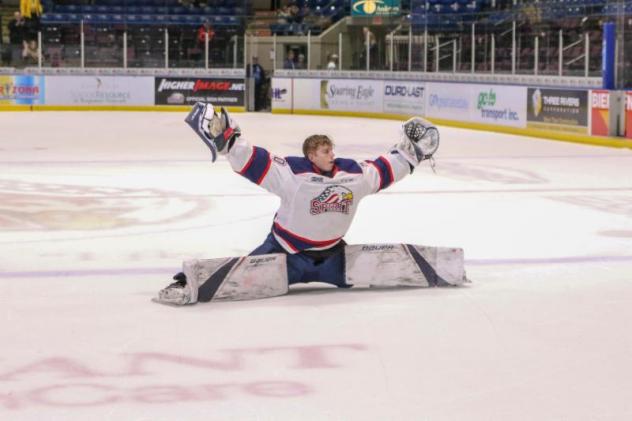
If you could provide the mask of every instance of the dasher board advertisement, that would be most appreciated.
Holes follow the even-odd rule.
[[[626,122],[625,129],[626,138],[632,139],[632,91],[626,91],[625,102],[625,118]]]
[[[405,81],[384,81],[383,90],[383,113],[416,116],[425,116],[425,83],[421,82]]]
[[[292,97],[292,109],[303,110],[313,110],[334,111],[364,113],[362,112],[377,113],[382,113],[383,81],[373,80],[339,79],[321,79],[317,78],[303,79],[291,79]],[[278,102],[272,102],[274,106]]]
[[[84,76],[73,76],[53,75],[46,76],[47,88],[45,97],[47,105],[118,106],[149,106],[154,105],[153,82],[153,76],[102,76],[98,75]]]
[[[0,76],[0,105],[39,105],[44,104],[45,98],[45,79],[43,76],[25,75],[8,75],[6,76]]]
[[[588,90],[582,90],[554,89],[545,88],[529,88],[527,96],[528,102],[527,110],[528,126],[530,128],[571,132],[584,134],[588,133]]]
[[[245,83],[244,79],[214,78],[180,77],[155,77],[155,105],[192,105],[198,102],[206,102],[221,106],[244,106],[244,102]]]
[[[292,99],[293,95],[293,80],[289,78],[272,78],[272,89],[271,93],[272,101],[272,108],[279,110],[289,110],[293,109],[293,103]]]
[[[590,92],[591,106],[591,135],[604,136],[608,136],[609,132],[609,110],[610,100],[609,102],[610,92],[607,90],[593,90]]]
[[[463,121],[496,125],[509,126],[522,128],[526,127],[526,88],[513,86],[446,83],[426,83],[426,102],[425,113],[430,118],[437,118],[455,121]]]
[[[365,112],[382,113],[382,100],[383,96],[382,92],[383,82],[375,80],[333,79],[322,79],[320,82],[320,109],[325,110],[332,110],[356,112]]]

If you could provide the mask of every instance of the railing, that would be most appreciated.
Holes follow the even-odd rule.
[[[170,26],[140,25],[118,27],[82,22],[75,24],[66,23],[44,28],[30,46],[18,45],[8,46],[8,66],[18,68],[26,67],[123,68],[244,68],[244,36],[235,34],[219,39],[205,35],[200,41],[194,37],[195,33],[191,28]]]
[[[385,44],[387,49],[382,67],[391,70],[400,70],[432,72],[468,72],[473,73],[574,76],[597,77],[601,76],[601,33],[597,31],[589,31],[583,32],[558,30],[556,38],[554,33],[541,34],[519,29],[515,22],[510,22],[506,30],[485,31],[479,30],[476,24],[471,24],[469,33],[451,34],[431,33],[427,30],[421,33],[417,32],[411,27],[396,30],[386,35]]]

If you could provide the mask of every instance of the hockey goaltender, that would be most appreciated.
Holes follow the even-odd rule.
[[[319,281],[343,288],[354,286],[414,286],[418,287],[457,286],[466,282],[463,249],[400,244],[347,245],[343,239],[351,224],[359,203],[365,196],[379,192],[413,172],[422,161],[431,160],[439,145],[439,132],[431,123],[419,117],[411,118],[403,124],[398,142],[386,153],[374,160],[361,162],[351,159],[335,158],[333,141],[327,136],[317,134],[308,137],[303,144],[303,157],[277,157],[263,148],[249,144],[242,135],[240,128],[224,108],[217,110],[210,104],[197,103],[185,120],[211,150],[213,163],[219,154],[225,155],[235,171],[281,199],[281,204],[273,220],[271,231],[263,243],[247,256],[229,258],[197,259],[184,261],[182,271],[174,276],[174,282],[159,292],[155,301],[166,304],[181,305],[220,300],[242,300],[279,296],[287,293],[289,285]]]

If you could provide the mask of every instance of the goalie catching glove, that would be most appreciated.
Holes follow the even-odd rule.
[[[240,129],[236,122],[232,119],[223,106],[218,113],[212,104],[197,102],[184,121],[193,129],[209,148],[212,154],[212,162],[216,162],[217,154],[227,154],[237,137],[241,135]]]
[[[432,123],[420,117],[413,117],[405,122],[402,127],[400,142],[395,145],[395,149],[413,166],[417,166],[421,161],[432,158],[439,146],[439,131]]]

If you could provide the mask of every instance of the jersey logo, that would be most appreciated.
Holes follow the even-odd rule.
[[[353,203],[353,193],[348,189],[339,185],[332,185],[327,187],[324,191],[310,202],[310,214],[315,215],[328,212],[338,212],[348,214]]]
[[[277,164],[282,165],[286,165],[286,160],[280,157],[276,156],[272,156],[273,159]]]

